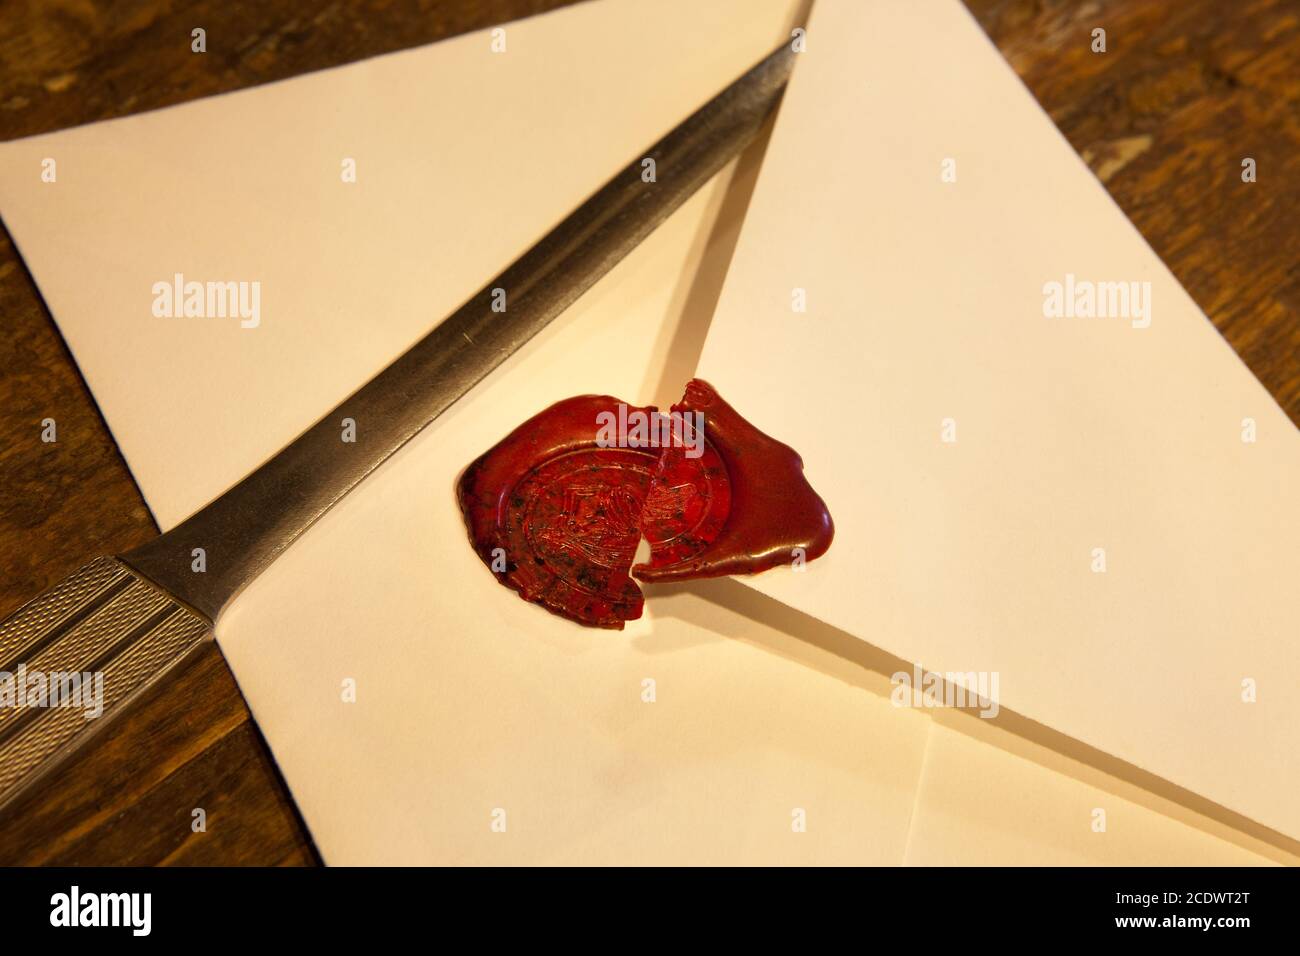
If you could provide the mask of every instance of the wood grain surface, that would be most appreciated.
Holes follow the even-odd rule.
[[[1300,0],[1106,0],[966,0],[970,9],[1048,113],[1160,256],[1292,419],[1300,424],[1300,93]],[[429,42],[563,5],[571,0],[442,0],[306,4],[293,0],[257,3],[77,0],[7,0],[0,22],[0,141],[183,102]],[[320,860],[218,650],[210,645],[102,733],[94,745],[40,789],[0,816],[0,864],[313,864]],[[3,231],[0,241],[0,616],[73,571],[91,556],[125,551],[158,531],[10,239]],[[207,30],[207,55],[190,53],[190,30]],[[1241,161],[1248,156],[1257,162],[1258,182],[1242,183]],[[57,420],[58,443],[40,442],[40,422]],[[1091,52],[1091,30],[1106,29],[1107,53]],[[207,812],[206,832],[190,828],[194,808]]]

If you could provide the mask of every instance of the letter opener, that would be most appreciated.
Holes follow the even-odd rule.
[[[0,622],[0,671],[13,675],[8,706],[0,707],[0,807],[5,805],[77,750],[115,713],[213,637],[213,627],[228,604],[299,536],[383,462],[557,316],[624,257],[753,139],[780,98],[794,61],[788,44],[767,56],[607,182],[508,268],[391,364],[253,472],[177,526],[147,544],[115,557],[98,557]],[[103,673],[103,716],[86,720],[86,707],[50,707],[26,676],[37,674]],[[356,423],[355,442],[340,441],[340,423],[347,417]],[[491,309],[496,287],[508,291],[508,312]],[[655,159],[656,182],[644,182],[641,175],[643,158]],[[204,564],[196,565],[195,550],[202,548]]]

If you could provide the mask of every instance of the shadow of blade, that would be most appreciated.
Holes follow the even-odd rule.
[[[768,119],[753,141],[736,159],[731,168],[719,175],[730,177],[724,188],[710,200],[716,207],[710,228],[697,238],[690,259],[698,263],[695,269],[685,274],[674,293],[669,315],[675,317],[675,322],[665,322],[654,345],[654,354],[663,358],[651,363],[638,395],[646,395],[657,407],[666,408],[681,400],[683,387],[694,376],[749,205],[779,108]]]

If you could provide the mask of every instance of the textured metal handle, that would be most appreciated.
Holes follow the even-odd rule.
[[[0,621],[0,808],[85,743],[111,714],[152,683],[211,634],[211,625],[116,559],[107,556],[95,560]]]

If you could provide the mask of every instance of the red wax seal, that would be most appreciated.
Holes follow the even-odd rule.
[[[793,449],[755,429],[702,380],[692,380],[682,401],[665,417],[652,407],[631,407],[610,396],[581,396],[560,402],[527,421],[469,466],[459,481],[458,495],[473,547],[502,583],[558,614],[588,625],[617,628],[641,615],[644,598],[629,574],[642,535],[651,544],[651,560],[633,570],[642,581],[660,581],[756,572],[822,555],[830,545],[834,529],[826,506],[804,478],[801,458]]]
[[[601,447],[596,443],[601,413],[618,415],[619,399],[589,395],[563,400],[529,420],[469,466],[459,481],[459,500],[475,550],[502,583],[556,613],[587,625],[622,628],[624,621],[640,618],[643,602],[641,591],[628,575],[640,538],[639,519],[658,456],[657,449]],[[632,410],[652,414],[653,408]]]
[[[763,433],[737,413],[706,381],[695,379],[688,383],[683,401],[671,409],[687,421],[703,419],[707,442],[703,455],[692,459],[692,448],[675,445],[663,451],[642,518],[645,536],[651,545],[651,562],[634,567],[635,576],[645,582],[756,573],[797,560],[810,561],[824,554],[833,539],[833,524],[827,507],[804,477],[802,459],[792,448]]]

